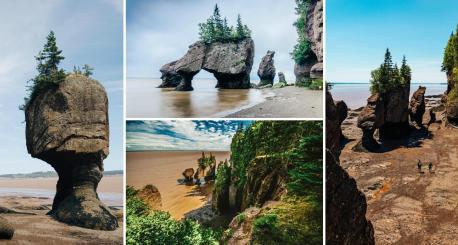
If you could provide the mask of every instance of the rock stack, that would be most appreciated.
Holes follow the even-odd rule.
[[[3,239],[10,239],[13,237],[14,233],[14,229],[10,223],[5,219],[1,217],[0,218],[0,240]]]
[[[409,111],[410,119],[411,121],[416,123],[418,127],[422,127],[423,123],[423,116],[425,112],[425,106],[426,108],[425,101],[425,95],[426,87],[419,86],[419,87],[414,93],[411,98],[409,106]]]
[[[192,82],[193,77],[202,69],[203,69],[213,74],[217,80],[216,88],[235,89],[245,89],[250,88],[250,79],[249,75],[252,69],[254,54],[254,42],[250,37],[244,40],[236,42],[217,42],[209,44],[200,41],[195,43],[190,46],[186,54],[179,60],[164,65],[161,69],[163,83],[158,87],[174,87],[178,80],[180,81],[176,88],[179,91],[193,91]]]
[[[109,153],[108,99],[104,88],[99,82],[81,75],[69,75],[63,82],[40,93],[28,103],[25,109],[27,150],[31,156],[47,162],[55,169],[59,177],[55,196],[50,214],[58,220],[65,223],[92,229],[107,230],[115,230],[118,226],[117,219],[111,212],[99,199],[96,191],[98,184],[103,176],[103,161]]]
[[[273,51],[267,51],[267,53],[262,59],[257,73],[260,79],[260,84],[259,82],[258,86],[262,86],[269,85],[267,84],[273,85],[274,80],[276,71],[275,68],[274,64],[274,60],[273,60],[275,52]]]
[[[306,23],[304,32],[311,46],[312,53],[304,64],[296,64],[294,70],[296,78],[296,81],[300,81],[304,79],[311,78],[323,78],[323,46],[322,42],[323,30],[323,0],[310,0],[310,2],[305,19],[305,23]]]
[[[161,195],[157,187],[153,185],[149,184],[145,185],[142,189],[138,190],[137,195],[140,199],[144,201],[152,210],[159,210],[162,206],[162,202]]]
[[[367,206],[366,200],[364,194],[358,190],[355,180],[341,167],[338,159],[340,154],[339,141],[341,133],[339,115],[337,107],[332,99],[331,95],[327,90],[326,103],[326,199],[326,244],[366,244],[370,245],[374,244],[374,231],[371,222],[365,218]]]

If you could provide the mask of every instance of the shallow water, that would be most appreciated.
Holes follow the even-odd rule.
[[[128,118],[178,118],[185,117],[189,118],[200,117],[220,117],[250,106],[252,106],[263,101],[267,94],[259,90],[253,89],[219,89],[215,88],[216,80],[212,79],[201,79],[193,81],[193,85],[194,91],[187,92],[179,91],[175,91],[169,88],[163,89],[157,88],[161,83],[161,79],[128,79],[126,83],[126,113]]]
[[[44,189],[26,188],[6,188],[0,187],[0,197],[14,196],[19,197],[27,197],[44,198],[48,198],[53,199],[55,195],[55,191],[48,190]],[[101,201],[110,206],[123,206],[123,194],[121,193],[97,192]]]
[[[368,83],[333,83],[330,91],[332,95],[334,100],[342,100],[346,103],[349,108],[354,109],[361,107],[366,105],[367,99],[370,95],[370,90],[369,92],[370,84]],[[418,86],[426,86],[426,91],[425,95],[438,95],[443,94],[447,87],[447,84],[443,83],[411,83],[410,96],[417,90]]]

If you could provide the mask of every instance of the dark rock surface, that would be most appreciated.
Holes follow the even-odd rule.
[[[0,240],[3,239],[12,239],[12,238],[14,234],[14,230],[13,226],[5,219],[6,218],[0,217]]]
[[[385,116],[384,124],[380,127],[379,132],[381,139],[393,139],[403,137],[409,134],[409,106],[410,84],[406,85],[392,90],[387,93],[382,95],[382,101],[384,102]]]
[[[252,69],[254,54],[254,41],[250,38],[237,42],[216,42],[209,45],[199,41],[189,46],[187,53],[174,64],[174,71],[170,71],[172,62],[163,66],[165,74],[177,74],[181,77],[179,85],[175,89],[179,91],[193,91],[192,82],[193,77],[202,69],[203,69],[213,74],[217,80],[216,88],[235,89],[245,89],[250,88],[250,79],[249,75]],[[178,81],[178,78],[174,78],[174,81]]]
[[[101,84],[95,80],[79,75],[70,75],[60,84],[41,93],[25,107],[27,151],[34,157],[47,162],[55,169],[58,174],[57,190],[50,214],[60,221],[69,224],[93,229],[108,230],[115,230],[118,226],[117,219],[105,205],[99,200],[96,189],[103,175],[103,161],[107,156],[109,152],[108,100],[105,90]]]
[[[173,61],[162,66],[160,70],[161,74],[162,84],[157,87],[160,88],[171,88],[176,87],[180,84],[181,80],[181,76],[176,72],[175,65],[178,61]]]
[[[340,165],[336,157],[328,149],[326,152],[326,244],[333,244],[337,245],[344,244],[351,245],[355,244],[364,245],[370,245],[375,244],[374,239],[374,230],[370,221],[365,218],[367,207],[366,198],[362,192],[358,190],[355,180],[351,177],[348,174]]]
[[[274,80],[276,73],[275,75],[276,72],[274,64],[274,60],[273,60],[275,52],[268,50],[267,53],[262,59],[259,66],[257,74],[258,75],[260,79],[260,84],[259,82],[258,86],[263,86],[269,84],[273,85]]]
[[[341,131],[339,114],[331,94],[327,89],[326,94],[326,148],[330,150],[333,154],[340,155],[340,148],[339,144],[340,138],[342,134]]]
[[[337,108],[337,112],[339,117],[339,125],[341,125],[343,121],[347,118],[348,114],[348,108],[346,104],[343,100],[339,100],[341,101],[335,101],[335,104]]]
[[[414,122],[419,126],[422,126],[423,114],[424,116],[425,110],[425,98],[424,96],[426,91],[426,87],[419,86],[419,87],[413,94],[410,101],[409,110],[410,120]]]

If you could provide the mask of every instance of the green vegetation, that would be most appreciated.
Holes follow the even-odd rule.
[[[308,88],[314,90],[319,90],[323,89],[323,80],[321,79],[317,79],[303,78],[299,80],[297,80],[295,85],[299,87],[303,87]]]
[[[444,51],[444,54],[442,66],[442,71],[446,72],[448,76],[449,75],[453,74],[456,76],[458,72],[457,70],[458,66],[458,24],[455,33],[452,32],[450,36]]]
[[[297,5],[296,9],[296,13],[298,16],[298,18],[294,25],[296,27],[298,35],[298,43],[294,47],[293,51],[291,54],[296,63],[301,65],[306,63],[309,58],[313,55],[311,48],[310,42],[305,32],[307,11],[310,5],[310,0],[296,0]]]
[[[173,219],[168,212],[150,210],[144,202],[136,197],[137,189],[136,191],[133,187],[127,186],[126,194],[127,200],[126,204],[127,224],[126,240],[127,244],[166,245],[170,244],[197,245],[219,244],[218,241],[221,236],[221,232],[214,231],[211,229],[205,228],[196,222],[189,220],[178,221]]]
[[[251,30],[247,26],[242,23],[241,17],[239,14],[237,20],[237,24],[235,28],[233,26],[229,26],[226,18],[222,18],[219,10],[218,5],[215,5],[214,11],[212,16],[208,18],[206,22],[199,24],[199,30],[200,40],[208,44],[215,42],[225,42],[240,41],[245,39],[251,37]]]
[[[370,81],[371,85],[370,89],[372,93],[379,93],[383,94],[389,92],[394,89],[401,87],[405,85],[410,84],[411,78],[411,68],[407,64],[405,56],[403,58],[401,67],[399,70],[397,64],[393,64],[392,57],[388,48],[385,53],[385,58],[383,62],[378,69],[373,70],[371,73],[371,79]]]
[[[283,199],[281,204],[260,215],[254,222],[253,227],[253,244],[288,244],[292,245],[311,244],[322,244],[322,209],[321,205],[305,197],[296,196],[294,197],[287,197]]]
[[[59,83],[63,82],[68,74],[63,69],[59,67],[60,62],[66,58],[62,55],[62,51],[57,46],[57,41],[54,32],[51,30],[46,39],[46,42],[43,48],[35,58],[37,62],[37,68],[38,74],[28,82],[32,84],[27,86],[27,97],[24,98],[24,104],[19,107],[19,109],[24,110],[31,101],[40,93],[58,85]],[[84,65],[82,72],[80,68],[74,67],[74,73],[90,77],[93,73],[93,68],[88,65]]]

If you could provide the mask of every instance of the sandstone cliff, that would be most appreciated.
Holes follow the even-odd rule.
[[[70,224],[93,229],[114,230],[118,226],[116,217],[110,211],[99,199],[96,191],[97,186],[103,175],[103,161],[109,153],[108,100],[105,90],[99,82],[81,75],[69,75],[65,80],[54,87],[48,89],[37,95],[25,108],[27,149],[31,156],[47,162],[55,169],[59,176],[56,193],[50,214],[60,221]]]

